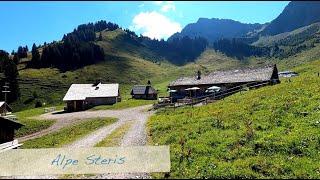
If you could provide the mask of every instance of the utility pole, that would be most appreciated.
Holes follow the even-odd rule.
[[[5,107],[5,111],[4,112],[6,117],[7,109],[6,105],[7,101],[7,93],[10,93],[10,91],[6,89],[10,88],[9,87],[9,83],[5,82],[5,85],[3,86],[4,90],[1,92],[4,93],[5,103],[4,102]]]

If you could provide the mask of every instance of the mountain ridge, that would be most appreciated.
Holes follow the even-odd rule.
[[[184,36],[188,36],[191,38],[200,37],[198,36],[203,37],[207,39],[211,43],[219,39],[224,38],[230,38],[246,36],[249,33],[255,30],[261,29],[264,25],[265,24],[253,23],[255,24],[247,23],[241,23],[241,22],[229,19],[210,18],[199,18],[197,22],[193,23],[191,23],[185,26],[180,33],[176,33],[169,37],[168,40],[169,41],[173,40],[175,38],[181,38]]]

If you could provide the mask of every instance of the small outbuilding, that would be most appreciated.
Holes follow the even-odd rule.
[[[157,99],[157,91],[150,85],[134,85],[132,89],[130,94],[132,95],[132,98],[136,99],[140,99],[153,100]]]
[[[99,105],[111,105],[121,101],[120,93],[119,88],[119,84],[106,84],[98,83],[96,84],[72,84],[63,99],[64,103],[65,101],[67,106],[67,111],[77,111],[84,110],[91,107]]]
[[[14,131],[22,127],[24,125],[20,123],[19,122],[2,117],[0,117],[0,144],[12,141],[14,140]]]
[[[2,101],[0,101],[0,115],[3,116],[8,115],[6,114],[11,114],[12,110],[12,109],[6,102]]]

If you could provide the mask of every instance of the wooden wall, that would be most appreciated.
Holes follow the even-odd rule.
[[[10,125],[9,123],[5,122],[1,119],[0,122],[0,144],[3,143],[11,141],[15,140],[14,139],[14,126]]]

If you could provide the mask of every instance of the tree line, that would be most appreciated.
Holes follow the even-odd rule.
[[[245,57],[254,56],[269,56],[270,54],[270,48],[266,47],[260,47],[252,46],[234,38],[232,39],[227,39],[223,38],[213,43],[213,45],[212,45],[214,49],[219,51],[227,55],[228,56],[235,57],[241,60],[245,58]]]
[[[6,84],[4,83],[9,83],[9,89],[7,90],[11,91],[11,92],[7,94],[7,102],[10,103],[16,100],[20,97],[20,92],[18,82],[18,72],[16,64],[14,63],[12,59],[9,58],[9,54],[6,51],[0,50],[0,71],[1,79],[0,81],[1,91],[5,89],[2,87]],[[4,95],[2,92],[0,96],[2,101],[3,99],[4,101]]]
[[[101,41],[102,39],[101,31],[105,30],[108,31],[112,31],[119,28],[125,31],[126,33],[124,37],[126,42],[134,43],[137,45],[143,45],[172,62],[177,64],[181,64],[192,61],[202,53],[206,47],[208,43],[204,38],[198,38],[192,39],[188,37],[178,38],[169,42],[162,40],[151,39],[141,35],[139,36],[134,32],[127,29],[123,29],[116,24],[104,21],[97,21],[99,22],[79,25],[74,31],[63,36],[62,41],[43,45],[37,47],[34,43],[31,50],[32,54],[32,58],[27,67],[37,68],[48,67],[56,67],[64,71],[65,70],[73,69],[98,62],[104,60],[104,50],[94,43],[96,41]]]
[[[104,60],[104,52],[102,48],[94,43],[95,40],[102,40],[101,33],[97,38],[95,33],[100,31],[105,30],[111,31],[116,29],[120,26],[109,22],[103,21],[99,21],[96,23],[91,23],[79,25],[73,32],[64,35],[61,42],[56,42],[38,47],[34,44],[32,48],[32,58],[28,66],[29,67],[37,68],[48,67],[56,67],[64,71],[77,68]],[[39,53],[39,48],[42,48],[42,54]]]
[[[143,37],[142,42],[144,44],[153,51],[169,60],[171,62],[175,64],[181,65],[195,60],[206,48],[208,45],[208,41],[205,39],[201,37],[191,38],[187,36],[183,36],[185,37],[179,38],[180,37],[175,38],[171,41],[167,41],[161,40],[151,39],[147,37]]]

